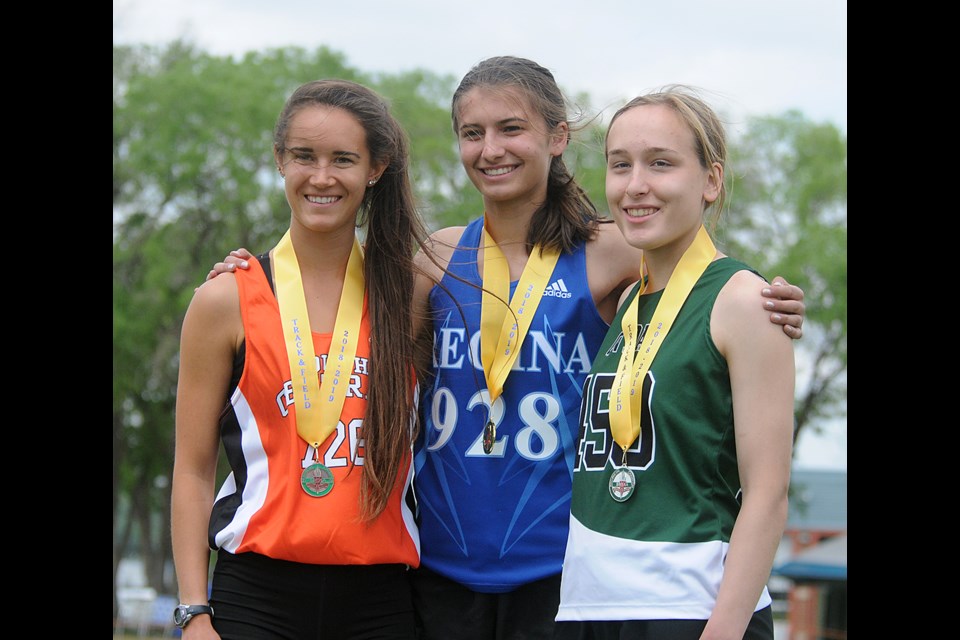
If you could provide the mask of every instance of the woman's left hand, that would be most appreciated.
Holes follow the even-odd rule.
[[[802,326],[805,313],[804,294],[803,290],[798,286],[789,284],[782,276],[776,276],[769,286],[762,289],[764,308],[772,312],[770,318],[771,322],[781,325],[785,334],[794,339],[799,339],[803,336]]]

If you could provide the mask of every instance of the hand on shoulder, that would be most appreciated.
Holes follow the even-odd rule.
[[[805,314],[804,293],[801,288],[788,282],[781,276],[777,276],[761,292],[764,297],[764,308],[771,312],[770,317],[771,322],[782,325],[784,333],[794,339],[800,339],[803,333],[802,326]]]
[[[215,263],[213,267],[206,276],[205,281],[212,280],[222,273],[230,273],[238,269],[245,269],[249,268],[249,259],[255,257],[246,248],[240,248],[230,252],[223,261]]]

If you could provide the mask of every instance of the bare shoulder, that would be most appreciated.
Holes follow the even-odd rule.
[[[711,331],[717,345],[723,350],[723,345],[729,344],[735,339],[748,337],[752,340],[766,339],[768,335],[773,339],[783,338],[788,344],[791,340],[783,333],[779,326],[769,322],[769,312],[756,302],[761,298],[761,290],[769,285],[763,278],[745,268],[733,274],[718,294],[711,317]]]
[[[618,302],[626,287],[640,278],[642,250],[630,246],[624,239],[618,227],[613,223],[601,223],[596,234],[586,245],[586,260],[587,276],[591,292],[598,310],[606,322],[611,322],[615,314]]]
[[[746,269],[742,269],[733,274],[719,292],[715,306],[725,313],[736,313],[742,319],[746,319],[750,316],[756,315],[768,323],[767,313],[761,306],[756,304],[756,300],[761,296],[761,290],[769,284],[755,273]],[[757,314],[751,313],[756,310]]]
[[[224,332],[228,335],[242,335],[242,324],[237,277],[234,273],[226,272],[203,283],[195,292],[187,311],[184,323],[203,331],[209,331],[213,334]]]
[[[638,274],[643,251],[628,244],[617,226],[613,223],[601,223],[594,237],[587,244],[587,263],[594,262],[602,263],[604,267],[617,273],[627,273]]]
[[[432,249],[437,256],[443,259],[445,263],[448,262],[450,257],[456,248],[466,227],[464,226],[453,226],[438,230],[431,234],[429,240]]]
[[[604,247],[618,247],[621,249],[636,252],[641,251],[632,247],[626,242],[616,223],[611,220],[609,221],[601,221],[597,226],[597,232],[591,242],[591,244]]]
[[[227,306],[236,306],[239,302],[239,293],[236,274],[232,272],[226,272],[215,278],[205,281],[195,292],[191,306],[197,304],[206,307],[221,308]]]
[[[441,229],[432,233],[425,243],[425,248],[417,253],[415,260],[416,264],[430,276],[437,279],[442,275],[442,270],[446,268],[465,228],[464,226],[455,226]]]
[[[427,307],[429,292],[434,285],[440,282],[465,227],[448,227],[434,232],[426,241],[423,248],[415,255],[414,260],[417,270],[414,289],[414,304],[416,309],[423,311]]]

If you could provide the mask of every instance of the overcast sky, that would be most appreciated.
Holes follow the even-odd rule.
[[[114,0],[113,31],[115,44],[163,44],[181,36],[212,54],[237,54],[274,47],[299,46],[312,50],[322,44],[345,55],[347,64],[366,72],[396,72],[423,68],[460,78],[473,64],[489,56],[510,54],[530,58],[549,68],[566,92],[588,91],[597,109],[617,107],[634,95],[667,83],[678,82],[699,86],[736,129],[744,115],[776,115],[788,109],[800,109],[810,120],[831,122],[846,132],[847,88],[846,0],[512,0],[490,3],[443,0]]]
[[[323,45],[345,56],[347,64],[365,72],[399,72],[422,68],[460,78],[474,63],[494,55],[520,55],[548,67],[568,94],[588,91],[595,107],[609,113],[635,95],[673,81],[697,86],[738,132],[746,115],[777,115],[794,108],[815,122],[829,122],[847,131],[847,10],[845,0],[519,0],[467,3],[449,0],[114,0],[113,35],[115,44],[163,44],[182,37],[210,54],[227,55],[295,45],[311,50]],[[823,435],[801,434],[796,459],[802,467],[846,468],[846,421],[828,428]]]

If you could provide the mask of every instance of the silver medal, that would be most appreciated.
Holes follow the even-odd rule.
[[[621,467],[614,470],[609,481],[609,491],[612,498],[617,502],[623,502],[629,499],[634,492],[636,480],[634,473],[629,467]]]

